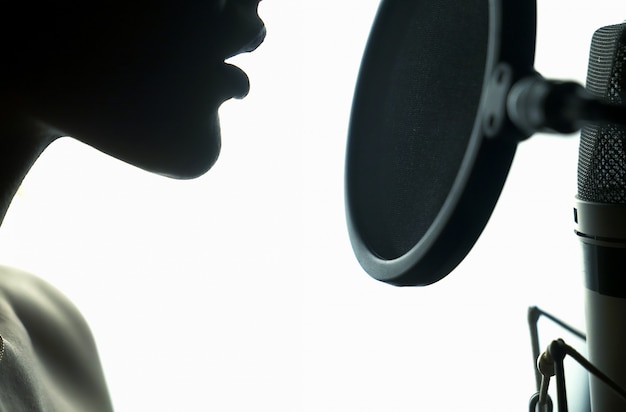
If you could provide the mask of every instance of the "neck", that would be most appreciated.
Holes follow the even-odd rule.
[[[25,176],[41,153],[59,134],[33,120],[18,116],[0,116],[0,225],[14,196]]]

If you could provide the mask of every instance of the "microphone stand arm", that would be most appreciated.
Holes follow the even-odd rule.
[[[582,340],[586,342],[586,334],[561,320],[555,316],[543,310],[536,306],[530,306],[527,313],[528,319],[528,324],[530,333],[533,358],[533,363],[535,364],[540,355],[540,347],[538,329],[538,325],[539,319],[543,316]],[[539,369],[535,367],[536,387],[539,392],[542,378],[542,375]]]

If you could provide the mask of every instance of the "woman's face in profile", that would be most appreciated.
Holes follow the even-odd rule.
[[[19,111],[67,135],[72,136],[118,158],[150,171],[179,178],[191,178],[206,172],[217,159],[221,143],[217,110],[226,99],[245,97],[249,87],[247,76],[240,69],[223,62],[227,58],[256,48],[264,38],[265,29],[257,14],[258,0],[202,0],[172,1],[76,2],[67,0],[58,2],[42,2],[41,6],[22,7],[22,14],[32,32],[13,43],[11,64],[13,68],[12,94]]]

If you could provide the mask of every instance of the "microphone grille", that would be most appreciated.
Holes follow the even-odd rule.
[[[602,125],[596,124],[583,127],[581,134],[578,169],[578,196],[580,200],[603,203],[626,204],[626,129],[620,126],[609,124]],[[604,27],[596,31],[592,40],[589,62],[586,89],[595,97],[611,103],[622,104],[625,82],[623,74],[626,55],[626,23]]]

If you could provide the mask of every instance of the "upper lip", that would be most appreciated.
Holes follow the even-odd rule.
[[[235,50],[229,53],[226,58],[229,58],[242,53],[251,52],[258,48],[264,40],[266,36],[266,29],[264,25],[261,25],[259,29],[256,31],[254,35],[250,37],[248,41],[238,47],[235,48]]]
[[[242,52],[252,52],[262,44],[266,36],[266,29],[264,25],[262,25],[258,32],[256,36],[242,48]]]

